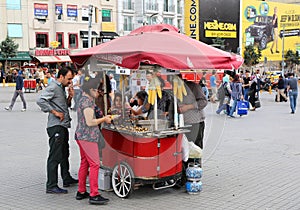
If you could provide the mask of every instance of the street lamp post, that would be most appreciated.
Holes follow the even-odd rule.
[[[89,11],[88,15],[89,13],[89,17],[88,32],[88,48],[91,48],[91,44],[92,45],[91,43],[92,39],[91,40],[92,32],[92,17],[93,9],[93,5],[89,5]]]
[[[284,58],[284,39],[285,31],[285,27],[283,26],[282,41],[282,76],[284,76],[284,65],[285,67]]]

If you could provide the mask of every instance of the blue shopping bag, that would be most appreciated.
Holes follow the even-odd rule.
[[[247,115],[249,106],[249,102],[247,101],[238,101],[237,104],[237,114],[241,116],[243,115]]]

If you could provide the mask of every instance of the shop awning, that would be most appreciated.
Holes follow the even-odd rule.
[[[42,63],[56,63],[67,62],[71,62],[71,60],[69,56],[35,56],[36,60],[37,59]]]
[[[104,31],[100,31],[100,38],[113,38],[117,36],[119,36],[116,32]]]
[[[80,31],[80,37],[83,38],[88,38],[88,31]],[[92,31],[92,38],[97,38],[98,36],[98,34],[94,31]]]
[[[11,61],[31,61],[32,59],[29,54],[30,53],[25,51],[23,52],[17,52],[17,55],[16,56],[12,58],[9,58],[6,60]],[[2,56],[0,52],[0,60],[3,60],[1,61],[5,60]]]

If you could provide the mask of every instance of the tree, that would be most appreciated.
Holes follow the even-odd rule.
[[[297,50],[295,53],[291,50],[288,50],[284,56],[286,65],[286,67],[292,71],[294,66],[299,64],[300,63],[299,60],[299,54]]]
[[[5,40],[1,42],[0,46],[1,52],[2,57],[5,59],[5,66],[4,70],[6,71],[7,67],[7,60],[16,56],[19,45],[14,42],[8,35]]]
[[[251,66],[258,64],[260,60],[261,56],[262,58],[261,49],[257,47],[256,47],[253,45],[249,45],[245,47],[244,56],[244,64],[249,67],[253,67]]]

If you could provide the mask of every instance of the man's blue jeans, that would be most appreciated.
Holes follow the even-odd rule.
[[[295,112],[296,108],[297,99],[298,91],[292,90],[293,91],[289,91],[290,106],[293,113]]]
[[[209,97],[209,92],[207,87],[205,86],[201,88],[203,89],[202,90],[204,94],[206,97],[207,100]]]
[[[234,111],[235,112],[237,104],[238,99],[234,99],[233,105],[232,106],[230,110],[229,116],[233,116]]]
[[[244,98],[247,102],[248,100],[248,96],[249,88],[246,89],[245,87],[244,92]]]

